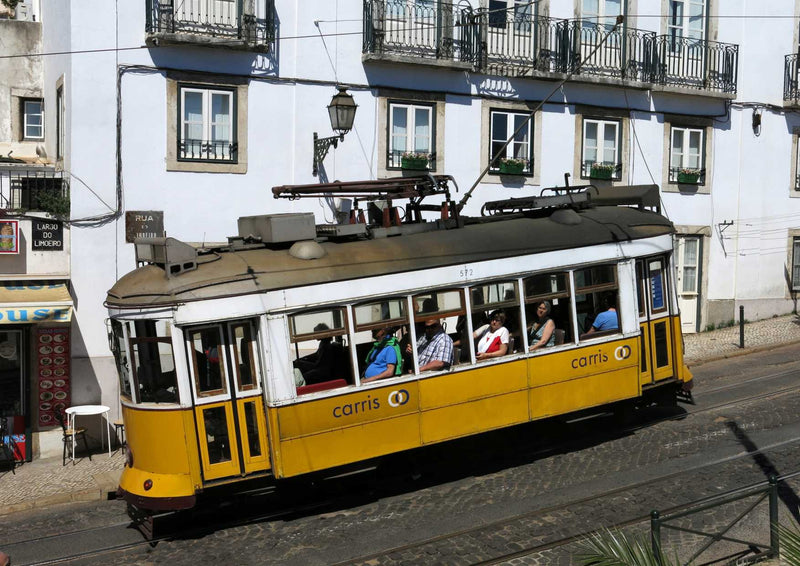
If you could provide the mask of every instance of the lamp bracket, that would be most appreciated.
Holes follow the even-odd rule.
[[[344,134],[323,138],[319,138],[317,133],[315,131],[313,135],[314,143],[314,158],[312,174],[317,177],[319,165],[324,159],[331,147],[337,148],[339,141],[343,141],[344,137]]]

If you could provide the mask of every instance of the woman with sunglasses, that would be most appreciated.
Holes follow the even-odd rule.
[[[505,327],[506,315],[501,311],[496,311],[491,314],[489,324],[485,325],[478,329],[473,333],[473,337],[478,340],[476,349],[477,349],[476,360],[483,360],[503,356],[508,353],[509,341],[509,331]]]

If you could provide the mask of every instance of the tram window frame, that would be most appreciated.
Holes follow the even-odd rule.
[[[196,326],[186,329],[185,333],[188,350],[191,354],[193,377],[196,393],[198,398],[205,398],[228,394],[228,373],[227,354],[225,346],[224,325],[217,324],[211,325]],[[219,381],[220,381],[221,388],[208,389],[202,388],[200,380],[201,374],[199,370],[198,359],[198,352],[194,346],[195,342],[194,334],[205,332],[211,330],[216,331],[217,337],[217,364],[220,369]],[[203,348],[202,353],[210,361],[210,354]],[[209,365],[208,369],[209,373],[212,366]]]
[[[564,344],[574,343],[573,330],[573,323],[576,317],[573,311],[572,290],[570,283],[570,271],[554,271],[538,273],[523,279],[524,298],[526,309],[526,320],[527,324],[526,333],[526,347],[530,348],[530,332],[536,316],[535,306],[544,301],[548,301],[552,307],[549,315],[555,325],[554,330],[562,330],[564,334]],[[539,288],[535,288],[534,283],[549,278],[551,290],[544,292]],[[557,307],[560,311],[562,305],[566,305],[566,313],[559,313],[558,321],[552,313]],[[562,288],[552,289],[552,282],[554,277],[559,278]],[[540,350],[533,353],[543,353]],[[530,309],[530,316],[527,315]],[[563,322],[563,326],[558,324]],[[530,304],[532,308],[528,308]]]
[[[476,332],[485,326],[489,325],[493,314],[499,311],[504,313],[505,317],[504,325],[509,334],[509,348],[505,355],[510,355],[516,350],[522,350],[524,343],[520,305],[520,291],[518,280],[503,279],[484,282],[471,286],[469,290],[471,300],[475,295],[477,290],[511,284],[514,294],[513,300],[504,298],[493,301],[487,301],[483,293],[481,295],[483,303],[477,306],[471,301],[470,310],[473,315],[480,310],[484,310],[485,322],[480,326],[473,329],[473,342],[479,338],[474,336]],[[508,292],[507,288],[504,295]]]
[[[179,394],[174,352],[172,345],[171,327],[168,321],[163,319],[143,319],[128,322],[128,346],[130,355],[132,372],[135,403],[179,404]],[[159,370],[159,375],[163,376],[172,374],[172,386],[175,391],[169,391],[169,387],[162,387],[153,393],[151,398],[145,399],[144,393],[147,389],[140,379],[140,367],[144,367],[141,354],[143,350],[138,347],[145,344],[165,344],[168,348],[168,353],[172,363],[172,370],[163,371]],[[173,400],[160,400],[156,397],[162,390],[173,396]],[[157,364],[160,369],[165,355],[157,345]],[[162,336],[158,335],[158,323],[164,324],[166,330],[171,332]],[[155,336],[139,336],[139,327],[143,329],[146,335],[150,330]],[[166,380],[162,380],[162,384],[168,383]],[[154,375],[149,381],[154,381]]]
[[[117,368],[118,379],[120,384],[120,395],[125,398],[134,401],[133,390],[133,379],[130,361],[130,354],[126,337],[127,323],[112,319],[111,324],[110,348],[114,357]]]
[[[580,336],[581,340],[614,334],[622,333],[622,323],[619,305],[619,284],[618,267],[616,263],[612,264],[605,263],[597,265],[593,265],[573,270],[572,274],[575,292],[575,316],[579,323]],[[615,298],[613,305],[617,316],[617,329],[613,329],[601,331],[591,331],[594,321],[602,311],[598,309],[604,300],[604,296],[613,292]],[[593,314],[591,325],[580,324],[578,302],[579,297],[591,296]],[[611,280],[603,280],[599,282],[590,281],[579,285],[577,278],[578,273],[588,273],[593,275],[603,269],[609,269],[612,276]]]
[[[369,366],[365,360],[370,350],[365,345],[374,343],[374,336],[370,335],[366,341],[357,334],[363,332],[371,332],[386,328],[393,328],[395,337],[405,327],[406,331],[402,337],[397,339],[400,343],[406,336],[410,339],[410,318],[408,314],[408,301],[406,296],[396,296],[362,302],[352,305],[353,327],[352,343],[356,353],[358,379],[360,384],[366,370]],[[364,322],[359,322],[359,309],[385,305],[383,304],[396,303],[400,308],[400,316]],[[401,367],[403,373],[385,378],[381,380],[397,378],[407,373],[410,367],[413,373],[413,358],[403,356]],[[401,356],[405,348],[405,342],[401,350]],[[358,347],[362,346],[360,353]]]
[[[661,257],[654,257],[646,260],[647,262],[648,299],[650,307],[650,312],[654,315],[663,313],[668,311],[669,306],[668,283],[668,270],[665,258]],[[661,276],[661,292],[662,306],[657,308],[654,302],[654,298],[653,287],[654,283],[653,274],[653,263],[661,264],[659,269]]]
[[[346,386],[338,387],[334,386],[329,389],[336,389],[352,386],[355,382],[352,366],[352,353],[350,343],[350,330],[351,326],[346,307],[342,306],[335,306],[327,308],[295,312],[287,315],[287,321],[290,347],[294,345],[294,358],[290,360],[290,366],[295,370],[299,370],[304,380],[302,385],[294,384],[296,393],[300,396],[327,389],[321,384],[330,383],[342,379],[346,382]],[[329,379],[323,379],[312,385],[320,385],[312,391],[301,391],[300,387],[305,387],[312,384],[305,382],[306,375],[295,365],[299,360],[303,360],[319,351],[320,344],[317,344],[318,350],[304,356],[300,356],[299,343],[316,340],[320,342],[324,339],[330,338],[333,342],[337,337],[345,339],[337,341],[342,347],[342,359],[347,361],[346,371],[342,371],[340,376],[333,376]],[[334,327],[323,330],[306,332],[297,332],[297,319],[308,317],[313,323],[315,317],[325,316],[330,315],[330,324]],[[314,328],[324,323],[328,327],[328,321],[316,322]],[[340,324],[336,324],[338,317]]]
[[[236,321],[228,324],[228,330],[231,344],[233,365],[236,377],[238,391],[253,391],[259,389],[261,380],[260,365],[258,362],[258,333],[254,324],[250,321]],[[249,341],[248,356],[248,364],[252,382],[250,383],[244,383],[242,377],[241,366],[245,363],[242,359],[242,352],[237,341],[236,328],[244,328],[247,332]]]

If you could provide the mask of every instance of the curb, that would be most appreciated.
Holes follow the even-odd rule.
[[[700,366],[712,362],[724,359],[735,358],[741,356],[770,350],[785,346],[800,344],[800,338],[793,340],[747,348],[739,349],[726,353],[722,353],[714,355],[701,359],[685,358],[685,362],[690,368]]]

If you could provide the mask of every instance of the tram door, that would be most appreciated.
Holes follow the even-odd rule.
[[[641,348],[640,381],[644,385],[673,376],[673,333],[670,312],[670,295],[667,257],[655,257],[637,261],[636,265],[640,328],[641,332]]]
[[[229,323],[188,328],[186,333],[188,352],[194,385],[195,417],[204,477],[206,481],[237,475],[241,476],[269,469],[268,442],[254,324],[248,321],[238,321]]]

